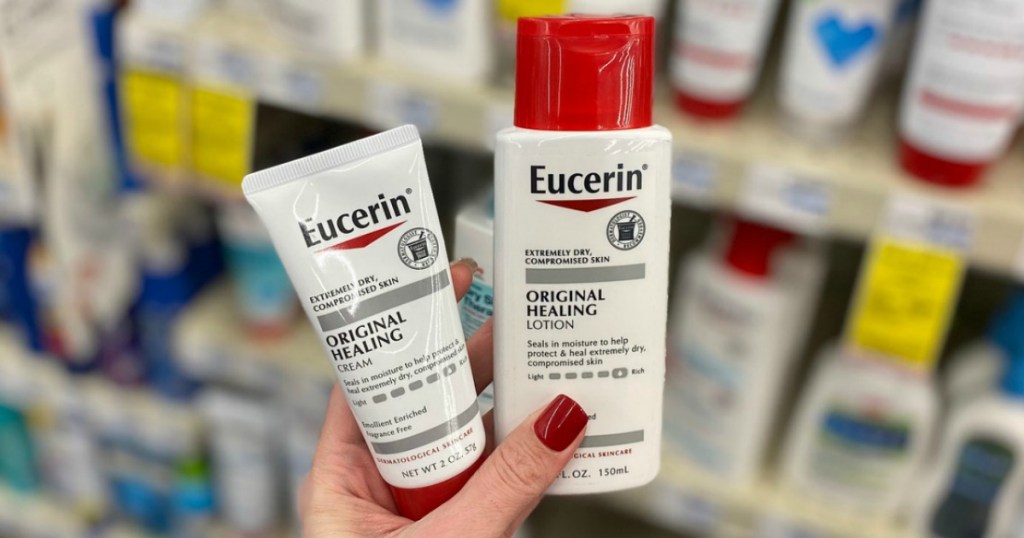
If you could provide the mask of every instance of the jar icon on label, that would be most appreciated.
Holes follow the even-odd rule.
[[[401,236],[398,245],[398,253],[400,258],[406,266],[417,270],[431,267],[438,256],[438,243],[435,234],[426,228],[414,228]]]
[[[609,221],[606,232],[610,244],[620,250],[631,250],[640,244],[645,236],[646,230],[645,222],[641,215],[634,211],[629,210],[618,213]]]

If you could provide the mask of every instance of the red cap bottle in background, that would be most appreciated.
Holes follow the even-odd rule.
[[[900,161],[904,170],[916,178],[932,183],[949,187],[966,187],[976,184],[991,164],[987,162],[977,162],[973,163],[959,162],[938,156],[920,149],[905,139],[900,139]]]
[[[734,221],[730,239],[725,253],[724,262],[732,269],[751,277],[764,278],[771,276],[772,272],[772,260],[778,249],[790,243],[795,238],[793,233],[766,225],[746,220],[738,219]]]
[[[738,115],[755,89],[763,64],[763,59],[780,0],[759,0],[755,2],[679,1],[670,56],[670,78],[676,103],[681,110],[698,119],[718,121],[731,119]]]
[[[900,162],[905,171],[919,179],[948,187],[965,187],[978,183],[988,168],[1005,154],[1017,130],[1024,104],[1024,56],[1020,52],[1024,42],[1021,31],[1024,26],[1024,2],[1007,2],[996,9],[984,2],[960,2],[953,0],[931,0],[925,4],[909,75],[904,86],[899,122]]]

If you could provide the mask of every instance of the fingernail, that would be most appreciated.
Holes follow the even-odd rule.
[[[455,261],[455,264],[463,265],[470,269],[473,274],[475,274],[479,268],[479,263],[472,258],[466,257]]]
[[[572,443],[586,426],[588,421],[588,416],[580,405],[566,395],[562,394],[556,397],[547,407],[535,422],[534,431],[540,441],[549,448],[557,452],[564,450]]]

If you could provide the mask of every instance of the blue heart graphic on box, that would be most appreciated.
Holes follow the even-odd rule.
[[[835,67],[842,68],[866,51],[880,39],[880,32],[876,24],[870,21],[853,28],[845,26],[839,15],[835,13],[827,13],[819,19],[816,27],[817,35],[829,58]]]

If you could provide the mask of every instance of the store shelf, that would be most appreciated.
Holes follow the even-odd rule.
[[[94,525],[89,524],[75,515],[72,508],[48,496],[37,494],[20,494],[0,485],[0,536],[58,536],[64,538],[152,538],[158,536],[126,521],[115,521]],[[215,522],[210,525],[204,538],[235,538],[241,535],[232,531],[220,522]],[[269,534],[266,538],[295,538],[296,534],[290,531],[283,530]]]
[[[975,239],[967,255],[974,266],[1024,279],[1024,148],[1014,148],[977,189],[953,190],[927,185],[906,175],[898,166],[895,133],[896,97],[892,94],[876,103],[867,119],[844,140],[828,145],[815,145],[791,136],[780,124],[772,96],[767,91],[758,96],[741,119],[727,125],[709,124],[690,119],[674,110],[667,97],[660,97],[654,119],[674,132],[675,148],[673,198],[679,203],[765,214],[765,208],[783,224],[806,232],[862,239],[873,234],[891,196],[912,195],[940,203],[967,207],[975,216]],[[474,149],[487,149],[497,129],[511,122],[511,95],[508,91],[445,85],[431,78],[403,73],[371,60],[338,68],[333,79],[338,83],[325,112],[329,115],[383,128],[410,122],[419,124],[425,138]],[[786,186],[766,196],[764,190],[755,190],[753,177],[767,170]],[[374,110],[382,106],[400,111],[384,122]],[[379,97],[383,87],[392,95]]]
[[[1015,147],[977,189],[953,190],[932,187],[908,177],[897,164],[895,132],[897,93],[893,88],[880,92],[865,120],[843,140],[830,144],[814,144],[789,136],[779,123],[770,72],[759,94],[740,118],[724,126],[691,120],[675,110],[665,88],[660,88],[654,119],[675,134],[674,195],[676,202],[716,208],[762,211],[768,205],[771,213],[802,231],[861,239],[871,235],[890,197],[910,193],[969,208],[976,217],[975,240],[967,254],[974,266],[1024,279],[1024,147]],[[197,86],[244,85],[246,91],[261,101],[383,130],[409,122],[417,125],[426,140],[466,149],[485,151],[491,149],[496,131],[512,123],[512,89],[463,84],[395,67],[372,57],[339,63],[298,49],[260,29],[259,20],[240,24],[235,13],[218,11],[208,16],[196,35],[197,48],[190,57],[189,83]],[[767,171],[787,187],[768,194],[751,186]],[[241,196],[239,188],[220,189],[220,195]]]
[[[613,506],[675,531],[715,537],[810,538],[915,538],[914,534],[889,522],[874,521],[825,507],[812,505],[795,498],[765,480],[742,491],[731,488],[714,478],[695,471],[666,448],[661,473],[656,481],[647,487],[609,495],[607,499]]]
[[[174,330],[174,339],[176,350],[186,369],[201,379],[225,383],[256,391],[269,391],[276,387],[280,381],[288,376],[296,376],[333,383],[335,379],[329,363],[309,324],[302,316],[297,314],[293,326],[279,338],[261,338],[252,334],[245,326],[235,306],[230,286],[222,282],[216,284],[194,300],[182,314]]]
[[[953,190],[932,186],[907,176],[899,167],[895,132],[896,100],[892,93],[875,104],[866,120],[849,134],[848,138],[833,145],[816,146],[790,136],[781,125],[770,92],[763,92],[741,119],[731,126],[709,126],[663,110],[658,119],[673,130],[676,138],[677,170],[693,170],[686,160],[711,162],[718,168],[713,180],[700,183],[675,175],[677,201],[709,204],[718,207],[746,209],[750,205],[800,203],[789,200],[752,200],[751,177],[762,167],[777,169],[801,188],[820,198],[814,209],[823,208],[813,226],[821,233],[856,238],[867,238],[881,221],[890,197],[908,195],[943,205],[963,206],[974,215],[974,240],[966,255],[974,266],[1000,273],[1024,277],[1020,256],[1024,240],[1024,148],[1014,148],[977,189]],[[802,210],[790,207],[791,212],[799,214]]]
[[[967,207],[976,215],[975,240],[967,255],[974,265],[1001,274],[1024,276],[1024,148],[1014,148],[977,189],[951,190],[926,185],[907,176],[897,165],[895,130],[896,99],[893,91],[874,105],[868,117],[846,139],[830,145],[814,145],[790,136],[780,124],[771,92],[763,91],[739,120],[723,126],[691,120],[676,111],[664,94],[655,109],[655,121],[668,127],[675,135],[674,198],[680,203],[717,208],[746,210],[750,206],[775,205],[784,220],[794,215],[809,221],[796,224],[806,232],[862,239],[872,234],[890,196],[910,193]],[[421,74],[406,72],[370,58],[332,66],[313,78],[322,81],[322,97],[303,100],[300,96],[267,98],[284,106],[300,101],[318,114],[383,129],[410,122],[418,125],[425,139],[463,148],[479,150],[490,150],[495,133],[512,122],[512,95],[510,90],[453,84]],[[807,199],[791,199],[792,189],[782,189],[766,199],[762,190],[754,194],[751,177],[767,169],[813,199],[811,208],[797,206]],[[297,54],[282,51],[280,62],[285,64]],[[301,68],[308,71],[312,65],[307,58]]]

